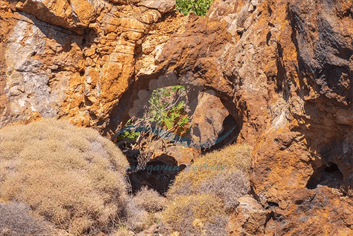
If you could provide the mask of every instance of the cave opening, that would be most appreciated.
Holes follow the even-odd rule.
[[[141,166],[136,159],[132,158],[128,158],[130,166],[127,173],[131,188],[130,191],[131,194],[135,194],[139,191],[146,186],[150,189],[157,191],[161,196],[165,196],[166,193],[173,182],[177,174],[187,167],[184,164],[178,165],[176,160],[171,156],[163,154],[153,159],[148,161],[145,165]]]
[[[327,186],[332,188],[336,188],[337,189],[344,185],[343,180],[343,175],[339,168],[337,164],[335,163],[330,162],[325,165],[322,166],[316,170],[309,180],[306,186],[309,189],[315,189],[319,185]]]
[[[118,104],[116,104],[110,115],[110,121],[105,132],[119,147],[127,157],[130,164],[130,170],[128,170],[128,174],[131,185],[131,192],[135,193],[145,186],[158,192],[163,196],[173,182],[176,175],[201,155],[223,148],[236,142],[242,126],[242,117],[240,112],[231,99],[208,88],[181,83],[175,73],[151,76],[143,80],[134,81],[129,88],[122,96]],[[172,133],[177,134],[177,138],[163,140],[163,134],[162,136],[154,132],[143,133],[139,139],[137,138],[140,134],[128,131],[130,135],[126,136],[119,136],[118,133],[124,134],[126,128],[130,125],[130,119],[134,117],[138,119],[144,119],[145,114],[152,114],[150,107],[150,102],[157,90],[162,89],[169,94],[174,94],[168,89],[177,86],[183,86],[185,89],[184,96],[178,100],[171,98],[172,103],[178,102],[185,99],[185,111],[181,116],[189,115],[190,131],[184,135],[174,131],[168,132],[171,133],[170,137],[174,137]],[[164,165],[170,165],[172,169],[177,168],[173,172],[157,169]],[[145,169],[138,168],[142,159],[144,159]],[[156,157],[165,155],[162,162],[158,162]],[[194,155],[194,149],[198,149],[199,154]],[[137,122],[133,121],[132,124],[134,127]],[[153,171],[148,172],[148,168]]]

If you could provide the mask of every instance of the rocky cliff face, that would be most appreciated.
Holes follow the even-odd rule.
[[[144,96],[139,91],[163,86],[170,81],[212,91],[220,99],[227,111],[220,114],[230,114],[239,128],[236,142],[253,144],[252,198],[240,199],[240,204],[229,225],[229,229],[235,236],[242,232],[248,235],[327,235],[353,235],[352,173],[353,169],[353,104],[353,0],[298,1],[294,0],[215,0],[206,17],[199,17],[193,14],[185,17],[173,12],[175,1],[88,1],[84,0],[68,1],[1,1],[0,3],[0,67],[0,125],[44,117],[68,118],[77,125],[94,126],[109,136],[128,118],[135,101]],[[160,82],[163,77],[173,79]]]
[[[165,1],[158,3],[151,1],[143,1],[136,4],[118,1],[113,4],[103,1],[67,1],[1,1],[1,89],[4,102],[1,109],[2,125],[39,116],[46,117],[69,117],[73,123],[78,125],[91,126],[95,125],[102,126],[112,108],[135,79],[135,74],[148,73],[154,70],[153,64],[155,56],[162,50],[163,45],[175,31],[181,30],[182,19],[171,12],[175,7],[175,1]]]

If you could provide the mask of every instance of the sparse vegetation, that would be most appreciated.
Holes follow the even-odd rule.
[[[168,191],[167,196],[170,200],[167,208],[162,215],[165,222],[171,224],[172,228],[184,235],[188,235],[192,233],[196,235],[215,235],[210,232],[217,232],[217,235],[227,235],[227,232],[224,230],[228,220],[228,216],[236,207],[238,198],[248,193],[250,187],[248,177],[250,170],[251,159],[250,158],[252,149],[250,146],[232,145],[220,151],[209,153],[195,161],[193,165],[188,167],[177,176],[175,182]],[[218,166],[222,168],[214,168]]]
[[[190,119],[187,113],[186,91],[185,87],[180,85],[165,87],[154,90],[150,98],[148,107],[144,108],[146,109],[142,118],[138,118],[134,120],[130,119],[125,126],[128,127],[145,127],[148,133],[148,127],[152,126],[167,130],[175,133],[182,136],[188,133],[190,124]],[[133,129],[129,131],[126,131],[117,138],[122,139],[126,138],[133,139],[137,139],[142,133]]]
[[[127,198],[126,184],[124,177],[128,162],[120,150],[110,141],[100,136],[98,132],[92,129],[76,127],[66,122],[49,119],[23,126],[13,126],[0,130],[0,198],[4,200],[23,202],[29,205],[33,210],[55,224],[59,228],[67,230],[71,233],[79,235],[90,232],[105,230],[116,222]]]
[[[185,87],[180,85],[160,88],[153,91],[151,98],[149,102],[150,103],[149,116],[148,121],[154,123],[162,127],[166,127],[168,130],[173,129],[172,131],[179,133],[183,133],[183,130],[188,130],[187,126],[190,121],[190,119],[185,111],[186,105],[186,92]]]
[[[200,16],[205,16],[209,9],[211,4],[212,4],[213,0],[176,0],[176,10],[184,14],[184,15],[188,15],[191,11]]]

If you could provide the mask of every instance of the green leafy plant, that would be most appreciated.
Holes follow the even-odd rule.
[[[173,132],[175,131],[179,134],[184,134],[188,132],[188,126],[190,119],[185,110],[187,106],[186,101],[186,94],[185,87],[180,85],[160,88],[153,91],[149,102],[150,108],[148,113],[149,118],[148,121],[167,128],[168,130]]]
[[[180,85],[172,86],[155,89],[152,93],[147,105],[145,105],[142,111],[142,117],[134,117],[127,122],[123,130],[119,131],[117,145],[126,148],[134,150],[144,150],[152,141],[160,139],[164,140],[173,137],[176,139],[180,139],[189,133],[191,124],[188,112],[187,93],[185,87]],[[148,158],[148,152],[139,155],[138,159],[139,165],[143,166]],[[166,144],[163,140],[163,144],[166,145]]]
[[[213,0],[176,0],[176,10],[184,14],[184,15],[188,15],[191,11],[200,16],[205,16],[208,11]]]
[[[129,130],[131,131],[125,131],[122,135],[118,136],[118,139],[125,139],[123,138],[133,139],[133,140],[138,138],[139,137],[141,132],[133,130]],[[126,126],[130,126],[133,125],[133,122],[131,118],[126,124]]]

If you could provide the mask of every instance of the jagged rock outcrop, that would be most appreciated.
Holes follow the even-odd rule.
[[[187,18],[172,12],[172,1],[69,1],[8,1],[0,0],[0,6],[0,85],[0,126],[41,116],[48,117],[68,118],[77,125],[96,126],[108,137],[129,118],[129,110],[133,108],[140,90],[148,90],[150,82],[170,73],[175,73],[178,83],[213,91],[233,118],[239,128],[236,142],[254,145],[251,182],[255,201],[248,199],[242,199],[253,207],[246,208],[246,204],[235,213],[229,225],[230,231],[253,235],[291,235],[295,234],[316,235],[326,234],[353,235],[352,220],[353,202],[351,188],[353,184],[353,126],[352,92],[353,66],[353,2],[341,0],[306,1],[292,0],[215,0],[205,18],[190,14]],[[265,221],[257,231],[250,225],[238,224],[258,213],[262,215],[256,223]],[[57,4],[62,4],[66,10],[57,12]]]
[[[180,82],[203,86],[216,92],[241,128],[237,142],[254,144],[252,183],[254,196],[261,205],[269,210],[264,229],[258,235],[278,233],[291,235],[297,233],[315,235],[329,233],[348,235],[352,233],[351,225],[342,209],[351,209],[352,203],[350,187],[352,187],[351,140],[352,124],[352,80],[353,36],[352,1],[319,1],[313,2],[291,1],[214,1],[206,19],[191,15],[183,33],[170,39],[161,54],[162,62],[158,68],[162,71],[176,71]],[[317,221],[303,220],[304,215],[309,218],[318,215]],[[273,232],[272,225],[268,222],[274,222],[275,228]],[[238,229],[233,232],[245,232]],[[247,232],[250,236],[255,232]]]
[[[139,1],[139,6],[133,5],[131,1],[118,1],[116,5],[103,1],[33,1],[1,1],[1,79],[1,126],[14,122],[26,120],[32,117],[68,117],[74,123],[78,125],[90,126],[97,125],[103,128],[112,108],[134,80],[134,74],[147,73],[154,68],[147,69],[146,64],[153,62],[154,56],[160,52],[164,44],[175,31],[180,30],[183,21],[172,12],[175,6],[175,1]]]

